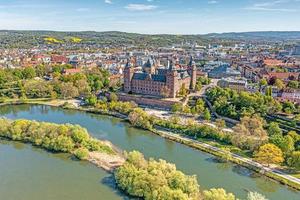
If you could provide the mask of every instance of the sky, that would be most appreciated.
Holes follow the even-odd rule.
[[[263,31],[300,31],[300,0],[0,0],[0,29],[15,30],[44,30],[67,31],[117,31],[141,33],[154,34],[198,34],[230,32]]]

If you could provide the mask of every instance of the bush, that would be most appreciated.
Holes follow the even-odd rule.
[[[82,160],[86,160],[88,157],[89,152],[88,149],[84,148],[80,148],[74,151],[74,155],[79,159]]]
[[[231,193],[226,193],[226,191],[225,190],[221,188],[217,189],[213,188],[214,189],[207,190],[203,192],[204,200],[234,200],[236,199],[234,195]]]

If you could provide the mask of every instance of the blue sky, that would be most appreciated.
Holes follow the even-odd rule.
[[[29,30],[48,30],[71,31],[84,31],[88,30],[97,31],[121,31],[143,33],[201,34],[215,32],[234,32],[270,30],[275,31],[300,31],[300,0],[0,0],[0,29]]]

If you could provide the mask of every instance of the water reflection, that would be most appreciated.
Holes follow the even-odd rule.
[[[275,181],[270,180],[264,177],[260,177],[262,178],[255,178],[256,185],[259,190],[264,192],[271,193],[272,193],[279,189],[279,186],[277,182]]]
[[[117,187],[115,179],[113,175],[109,175],[105,177],[99,182],[102,184],[110,188],[116,195],[121,196],[123,200],[135,200],[135,198],[130,197],[126,195],[120,190]]]
[[[237,174],[241,176],[251,177],[252,174],[256,172],[254,172],[244,167],[238,165],[234,165],[232,168],[232,171]]]
[[[261,192],[270,199],[275,200],[283,200],[281,199],[295,200],[299,200],[299,193],[290,190],[276,182],[270,181],[247,169],[230,163],[221,162],[213,156],[208,154],[162,138],[149,132],[134,128],[127,123],[117,118],[104,116],[88,113],[75,111],[75,110],[70,111],[47,106],[23,106],[6,107],[0,108],[0,112],[9,118],[21,118],[60,123],[66,123],[79,124],[87,129],[95,137],[108,140],[120,148],[127,151],[134,150],[138,150],[145,154],[146,157],[162,158],[177,165],[177,168],[188,174],[196,174],[202,187],[206,189],[214,187],[223,187],[227,190],[235,193],[238,198],[243,199],[247,198],[245,189]],[[58,158],[69,162],[73,159],[56,154]],[[271,190],[264,185],[271,185]],[[79,162],[80,166],[87,164]],[[30,109],[34,111],[32,115]]]

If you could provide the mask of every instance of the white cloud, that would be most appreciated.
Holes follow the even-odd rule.
[[[131,11],[146,11],[153,10],[157,8],[158,7],[154,5],[138,4],[128,4],[125,8]]]
[[[244,9],[246,9],[246,10],[261,11],[272,11],[277,12],[275,11],[282,12],[297,12],[297,11],[296,9],[280,8],[273,8],[257,7],[249,7]]]
[[[77,8],[76,11],[81,12],[86,12],[90,10],[89,8]]]
[[[209,3],[207,4],[217,4],[219,2],[215,0],[211,0],[207,2]]]
[[[112,4],[113,3],[112,0],[105,0],[104,2],[107,4]]]
[[[297,12],[297,9],[295,9],[291,7],[287,7],[283,8],[283,5],[288,6],[289,3],[297,2],[299,0],[276,0],[274,1],[268,1],[257,3],[252,4],[254,5],[244,8],[247,10],[258,11],[262,11],[285,12]]]

